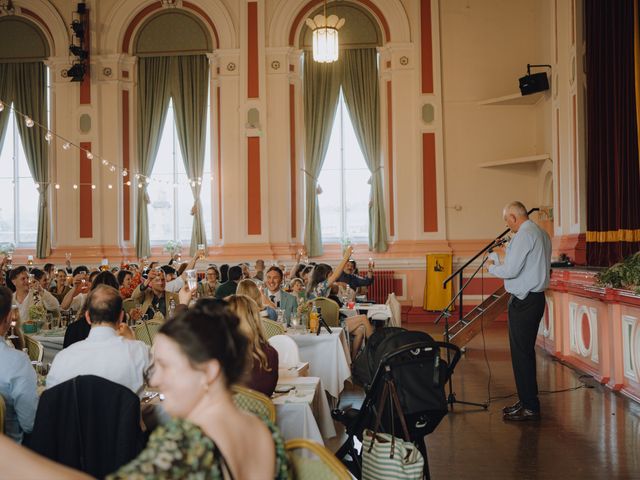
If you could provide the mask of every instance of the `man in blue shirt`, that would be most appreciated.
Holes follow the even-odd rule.
[[[494,264],[492,260],[488,260],[488,271],[495,276],[504,279],[505,290],[511,294],[508,306],[508,315],[509,337],[513,368],[519,400],[516,404],[503,409],[503,419],[511,421],[536,420],[540,419],[540,406],[537,387],[535,345],[539,324],[543,316],[546,302],[544,292],[550,281],[551,242],[548,234],[530,220],[523,204],[519,202],[512,202],[503,209],[503,217],[511,231],[515,233],[506,250],[506,254],[503,262]]]
[[[23,434],[32,432],[38,402],[36,373],[32,367],[28,357],[24,352],[14,349],[5,342],[5,337],[11,326],[12,292],[5,287],[0,287],[0,394],[3,398],[5,403],[5,411],[4,430],[5,434],[20,444],[23,438]]]
[[[356,261],[351,260],[346,263],[343,271],[336,282],[348,284],[351,288],[355,290],[360,287],[368,287],[374,282],[373,270],[370,264],[367,272],[367,276],[363,278],[356,274]]]

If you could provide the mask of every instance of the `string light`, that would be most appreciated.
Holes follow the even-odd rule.
[[[114,172],[119,171],[123,178],[129,176],[130,172],[128,168],[121,168],[105,159],[93,154],[91,151],[84,149],[45,127],[45,126],[35,121],[29,116],[15,109],[12,105],[8,106],[17,116],[22,117],[25,124],[29,129],[36,126],[44,131],[44,139],[50,144],[54,137],[62,141],[62,149],[66,151],[70,150],[72,146],[84,152],[88,160],[92,160],[96,158],[101,161],[102,165],[109,169],[110,172]],[[151,183],[151,181],[162,184],[178,188],[179,184],[166,180],[156,179],[146,175],[140,174],[135,174],[135,179],[139,189]],[[186,179],[189,184],[194,187],[202,184],[202,177],[194,177],[196,178]],[[40,185],[46,186],[52,184],[49,182],[40,182],[36,184],[36,188],[40,188]],[[6,104],[0,100],[0,113],[4,110]],[[63,188],[58,182],[53,185],[57,191]],[[132,182],[127,180],[124,185],[131,186]],[[73,183],[73,189],[77,190],[79,185]],[[91,184],[92,189],[96,189],[95,185]],[[211,181],[215,177],[211,174]],[[114,186],[110,184],[111,190]]]
[[[108,189],[112,189],[113,188],[112,184],[108,184]]]
[[[128,186],[131,186],[131,181],[128,181],[124,183]]]

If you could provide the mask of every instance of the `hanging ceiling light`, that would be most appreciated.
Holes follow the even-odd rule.
[[[317,62],[330,63],[336,61],[339,55],[339,48],[338,31],[345,23],[345,18],[340,18],[336,15],[331,15],[327,17],[327,1],[324,1],[324,14],[319,14],[312,18],[307,18],[306,23],[308,27],[312,29],[313,59]]]

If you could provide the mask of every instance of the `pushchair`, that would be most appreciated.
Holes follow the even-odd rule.
[[[426,333],[394,328],[392,332],[385,328],[372,336],[366,349],[360,354],[366,357],[354,360],[353,380],[363,385],[366,395],[360,409],[334,410],[332,414],[334,419],[345,425],[347,439],[336,453],[336,457],[342,461],[356,478],[361,478],[362,457],[356,446],[356,437],[361,444],[364,429],[373,428],[377,413],[378,401],[385,382],[390,381],[394,383],[409,432],[410,439],[424,456],[424,477],[430,479],[426,446],[424,437],[434,431],[437,426],[448,411],[446,396],[444,388],[460,358],[460,349],[456,345],[436,341]],[[381,418],[381,431],[391,433],[392,416],[397,425],[398,419],[392,405],[385,405]],[[449,365],[441,356],[443,348],[452,359]],[[367,375],[367,363],[374,374]]]

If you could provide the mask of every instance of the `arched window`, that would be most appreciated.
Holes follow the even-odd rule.
[[[380,120],[377,47],[383,42],[379,26],[370,13],[356,3],[344,3],[331,5],[326,14],[346,19],[340,31],[340,58],[332,64],[319,64],[312,60],[312,31],[305,24],[300,33],[300,45],[305,50],[303,78],[304,87],[306,202],[305,243],[310,254],[314,256],[322,254],[322,242],[334,242],[342,240],[359,241],[368,240],[369,248],[381,251],[386,250],[386,223],[384,209],[382,162],[380,150]],[[323,7],[318,8],[309,17],[322,13]]]
[[[0,114],[0,242],[8,242],[20,246],[36,246],[38,257],[45,258],[50,252],[50,237],[49,178],[48,145],[45,139],[46,129],[49,124],[50,99],[49,90],[49,72],[43,61],[49,57],[49,45],[42,31],[27,19],[17,16],[0,17],[0,101],[4,104]],[[24,115],[28,116],[44,128],[26,124]]]
[[[211,105],[209,87],[209,66],[206,53],[212,51],[211,36],[202,22],[190,13],[176,8],[153,15],[140,27],[134,42],[134,53],[138,57],[138,155],[140,163],[138,174],[142,175],[138,190],[138,215],[136,244],[139,255],[148,255],[150,244],[164,244],[171,239],[191,245],[194,252],[196,244],[206,244],[206,238],[212,238],[212,199],[211,179],[212,165],[210,129]]]

